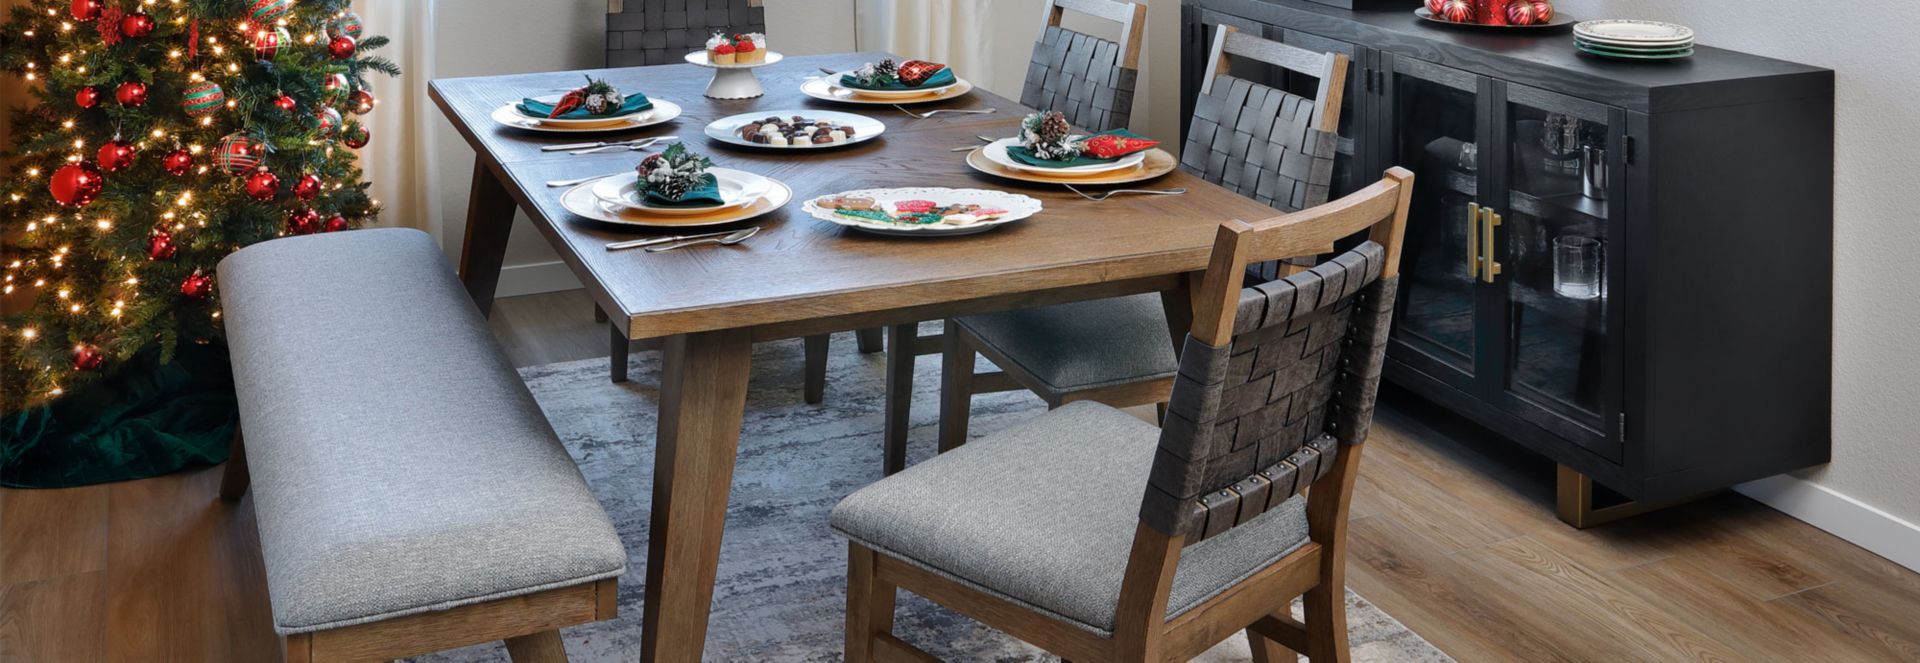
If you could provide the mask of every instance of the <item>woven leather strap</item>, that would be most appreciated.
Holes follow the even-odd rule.
[[[1192,174],[1289,213],[1318,205],[1328,200],[1338,136],[1312,128],[1314,100],[1231,76],[1216,76],[1209,92],[1198,98],[1183,150],[1182,167]]]
[[[1120,65],[1121,51],[1118,44],[1055,26],[1048,26],[1034,47],[1020,101],[1022,105],[1039,110],[1056,110],[1062,112],[1070,124],[1089,131],[1101,131],[1127,127],[1130,122],[1138,71]]]
[[[687,53],[701,49],[714,32],[730,34],[766,31],[763,7],[753,5],[749,0],[624,0],[623,12],[607,14],[606,46],[608,67],[621,67],[679,63]]]

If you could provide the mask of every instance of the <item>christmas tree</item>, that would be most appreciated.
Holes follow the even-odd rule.
[[[107,375],[142,352],[156,352],[164,365],[180,343],[219,343],[221,330],[216,263],[235,249],[276,236],[342,230],[372,220],[379,205],[368,197],[354,153],[371,138],[356,118],[374,110],[365,75],[399,75],[394,63],[369,53],[388,43],[385,37],[364,35],[361,20],[343,0],[39,0],[14,8],[0,32],[0,69],[26,78],[33,103],[15,108],[14,143],[0,158],[10,171],[0,183],[0,372],[5,373],[0,412],[43,404]]]

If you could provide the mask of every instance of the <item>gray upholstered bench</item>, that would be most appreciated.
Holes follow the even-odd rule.
[[[617,579],[625,571],[626,551],[603,510],[430,237],[416,230],[376,229],[278,239],[241,249],[218,266],[244,439],[237,438],[222,497],[237,499],[251,487],[275,624],[291,660],[383,660],[502,639],[516,661],[565,660],[557,628],[613,617]]]

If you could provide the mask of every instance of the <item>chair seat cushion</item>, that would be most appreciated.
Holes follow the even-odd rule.
[[[627,552],[603,510],[431,238],[415,230],[377,229],[277,239],[242,249],[220,264],[219,277],[261,544],[276,627],[282,633],[299,633],[386,619],[620,576]]]
[[[1112,634],[1122,581],[1157,440],[1158,428],[1101,403],[1074,403],[969,443],[853,493],[835,508],[830,519],[835,531],[878,552],[1040,611],[1103,636]],[[1250,523],[1184,549],[1168,603],[1168,617],[1182,613],[1305,544],[1308,534],[1303,497],[1292,499]]]
[[[1018,368],[1043,382],[1042,396],[1054,401],[1057,396],[1076,391],[1173,376],[1177,367],[1165,315],[1159,294],[1143,294],[962,317],[958,321],[990,352],[1018,364]]]

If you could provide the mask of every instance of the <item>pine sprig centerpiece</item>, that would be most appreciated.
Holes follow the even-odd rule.
[[[1044,111],[1030,114],[1022,120],[1020,138],[1023,146],[1032,151],[1034,155],[1042,159],[1055,160],[1069,160],[1079,156],[1083,149],[1082,145],[1071,138],[1071,127],[1063,113],[1056,111]]]
[[[880,87],[893,84],[899,81],[899,74],[898,65],[890,58],[876,62],[864,64],[852,73],[852,77],[857,84],[868,87]]]
[[[713,165],[709,158],[694,153],[687,149],[683,143],[675,143],[660,153],[648,156],[636,168],[643,193],[657,196],[670,201],[680,201],[688,192],[702,188],[712,183],[712,175],[707,172]]]
[[[221,335],[216,263],[237,248],[281,235],[344,229],[370,221],[377,214],[353,152],[371,138],[356,116],[374,110],[365,77],[372,73],[400,74],[393,62],[371,54],[389,40],[366,34],[348,0],[29,0],[13,7],[0,28],[0,69],[27,81],[26,108],[9,97],[15,138],[0,157],[8,170],[0,181],[0,249],[4,281],[0,293],[0,411],[13,412],[37,406],[121,369],[138,353],[156,349],[164,365],[180,341],[218,343]]]

